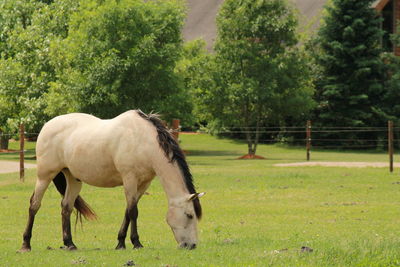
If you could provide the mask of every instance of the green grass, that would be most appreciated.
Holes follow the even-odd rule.
[[[10,140],[9,145],[9,149],[12,150],[16,150],[17,152],[4,153],[0,153],[0,160],[6,160],[19,161],[20,156],[19,152],[20,146],[20,142],[18,141]],[[35,162],[34,158],[35,152],[35,144],[37,143],[33,142],[25,141],[25,148],[24,146],[25,154],[25,161],[29,163],[31,163]]]
[[[138,266],[400,266],[400,177],[397,169],[392,175],[386,168],[375,168],[273,167],[274,163],[305,161],[305,150],[301,148],[289,148],[282,146],[260,145],[258,154],[265,156],[267,160],[235,160],[246,151],[246,145],[232,141],[214,138],[207,135],[183,135],[181,144],[186,152],[199,191],[208,192],[202,199],[204,217],[199,226],[200,243],[195,251],[178,250],[171,231],[165,221],[167,206],[165,195],[157,178],[139,204],[139,233],[145,248],[140,250],[115,251],[117,232],[122,221],[125,204],[122,188],[106,189],[84,186],[81,195],[97,212],[99,219],[94,222],[84,222],[83,229],[79,226],[73,233],[74,241],[80,250],[69,252],[58,249],[62,244],[61,235],[60,196],[52,184],[47,191],[34,225],[31,253],[16,254],[22,242],[22,233],[26,223],[29,198],[33,189],[35,174],[34,170],[27,170],[25,183],[20,183],[18,174],[0,174],[0,266],[72,266],[86,263],[85,266],[122,266],[131,259]],[[320,161],[388,161],[385,153],[368,153],[312,151],[312,159]],[[301,252],[301,246],[311,247],[314,252]]]

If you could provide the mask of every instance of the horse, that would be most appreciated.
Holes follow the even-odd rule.
[[[139,110],[130,110],[112,119],[103,120],[91,115],[82,113],[73,113],[59,116],[52,119],[45,124],[39,134],[36,147],[37,165],[37,178],[35,188],[30,200],[28,221],[23,236],[23,243],[19,252],[31,251],[31,241],[34,219],[41,205],[42,198],[52,180],[63,198],[61,202],[62,230],[64,248],[68,250],[77,250],[77,246],[72,241],[70,216],[75,206],[78,216],[90,220],[98,218],[95,213],[79,194],[83,183],[99,187],[110,187],[123,186],[127,204],[122,224],[118,233],[118,243],[115,249],[126,249],[125,242],[129,225],[131,223],[131,231],[130,238],[134,248],[142,248],[137,229],[138,202],[156,175],[160,178],[161,184],[167,196],[168,203],[167,221],[180,248],[194,249],[198,241],[197,230],[197,225],[202,215],[202,210],[199,199],[205,193],[197,193],[193,182],[193,178],[183,152],[175,139],[156,114],[146,114]]]

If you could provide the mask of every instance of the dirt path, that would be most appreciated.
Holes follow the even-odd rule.
[[[389,167],[389,163],[385,162],[299,162],[297,163],[292,163],[274,164],[274,166],[281,167],[298,167],[305,166],[303,167],[311,166],[315,166],[334,167],[348,167],[352,168],[357,167],[355,168],[373,167],[380,168],[385,167]],[[394,163],[395,168],[396,167],[400,167],[400,163]]]
[[[389,164],[386,162],[298,162],[296,163],[288,163],[274,164],[274,166],[279,167],[308,167],[313,166],[334,167],[343,167],[356,168],[373,167],[378,168],[389,167]],[[11,161],[6,161],[0,160],[0,173],[6,173],[19,172],[19,162]],[[36,164],[25,163],[25,168],[28,169],[32,168],[36,168]],[[400,163],[394,163],[394,167],[400,167]]]
[[[19,162],[11,161],[6,161],[0,160],[0,173],[6,173],[19,172]],[[25,164],[25,169],[36,168],[36,164],[26,163]]]

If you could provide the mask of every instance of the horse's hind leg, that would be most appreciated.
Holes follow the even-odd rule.
[[[41,205],[41,202],[43,198],[45,192],[48,186],[52,179],[44,179],[39,176],[39,178],[37,179],[34,192],[31,197],[30,200],[29,215],[28,220],[23,236],[23,243],[21,248],[18,252],[26,252],[31,250],[31,245],[30,243],[32,235],[32,230],[36,213],[37,213]],[[54,176],[49,175],[45,177],[55,177],[55,173]]]
[[[129,211],[129,215],[131,219],[131,234],[130,236],[131,242],[136,250],[137,248],[141,248],[144,246],[140,243],[139,238],[138,232],[137,230],[137,226],[138,210],[137,203],[134,204]]]
[[[74,203],[79,194],[82,187],[82,183],[74,177],[72,175],[69,170],[62,170],[66,178],[67,186],[64,197],[61,203],[62,209],[61,216],[62,214],[62,220],[63,242],[66,250],[76,250],[77,248],[73,242],[72,239],[71,229],[70,216],[74,207]]]

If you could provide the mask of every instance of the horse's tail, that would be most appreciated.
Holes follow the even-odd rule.
[[[77,219],[79,219],[82,223],[82,214],[86,220],[93,220],[97,219],[97,216],[91,207],[78,195],[77,199],[75,200],[74,207],[76,208],[77,212]],[[56,175],[56,177],[52,180],[55,185],[59,193],[64,196],[65,195],[66,187],[66,180],[64,174],[61,172]]]

